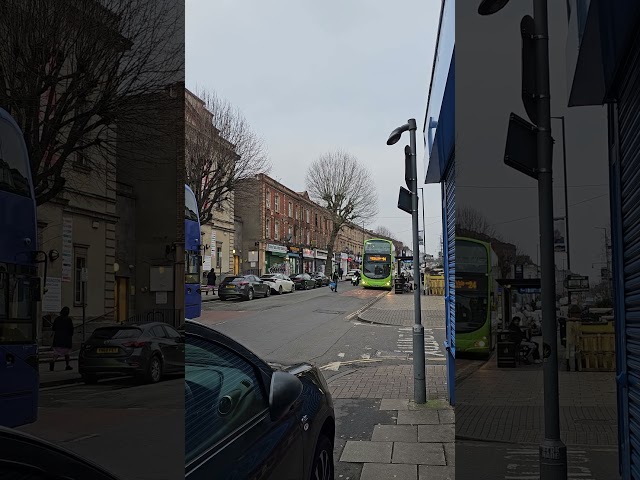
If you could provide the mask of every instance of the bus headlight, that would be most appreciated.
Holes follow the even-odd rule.
[[[481,348],[486,346],[486,343],[482,340],[475,342],[475,346]]]

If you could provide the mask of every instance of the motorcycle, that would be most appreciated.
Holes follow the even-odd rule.
[[[353,274],[352,279],[351,281],[353,286],[358,286],[360,282],[360,275],[358,274]]]

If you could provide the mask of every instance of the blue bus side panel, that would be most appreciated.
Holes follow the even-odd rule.
[[[201,317],[201,304],[200,281],[196,284],[185,284],[185,317],[189,319],[195,319]],[[189,220],[185,220],[185,251],[200,251],[200,227],[199,222]]]
[[[35,422],[37,419],[39,379],[37,356],[37,345],[0,345],[0,397],[0,425],[8,427],[15,427]]]

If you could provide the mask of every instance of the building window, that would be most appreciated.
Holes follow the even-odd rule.
[[[306,243],[308,246],[310,243],[310,232],[311,231],[307,230]]]
[[[315,225],[317,229],[318,226],[318,216],[319,215],[315,214]]]
[[[82,271],[87,268],[87,264],[88,252],[86,247],[75,247],[74,250],[74,306],[82,306],[83,297],[82,296]]]
[[[269,190],[266,190],[265,200],[266,208],[271,209],[271,195]]]
[[[271,227],[271,222],[269,218],[267,218],[266,221],[265,233],[265,237],[266,239],[270,239]]]
[[[274,236],[275,240],[279,240],[279,233],[280,225],[279,221],[275,221],[275,229]]]
[[[310,214],[309,210],[306,210],[306,223],[310,223]]]
[[[279,195],[277,194],[275,194],[274,201],[275,212],[278,213],[279,213]]]
[[[288,240],[291,241],[293,237],[292,236],[292,228],[290,225],[288,228]]]
[[[216,262],[216,266],[217,268],[221,268],[222,264],[222,259],[221,261],[222,253],[222,247],[218,245],[217,249]]]
[[[292,218],[293,218],[293,206],[292,202],[289,202],[288,205],[288,216]]]

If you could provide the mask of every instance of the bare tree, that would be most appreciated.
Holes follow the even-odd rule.
[[[494,228],[483,214],[477,210],[471,207],[456,207],[456,230],[463,232],[467,235],[478,235],[496,238],[496,233]]]
[[[350,222],[356,223],[360,220],[366,221],[373,217],[377,214],[377,195],[375,185],[367,169],[353,156],[345,151],[337,151],[325,153],[312,163],[307,172],[306,179],[306,187],[311,198],[325,208],[329,213],[332,223],[332,227],[329,238],[328,252],[325,269],[330,267],[336,238],[344,225]]]
[[[395,239],[395,235],[391,232],[391,230],[386,227],[382,226],[378,226],[375,231],[377,234],[391,239]]]
[[[70,171],[64,168],[70,159],[82,158],[85,166],[105,168],[104,158],[114,159],[116,138],[113,131],[115,122],[135,121],[141,99],[151,93],[157,93],[173,83],[183,81],[183,19],[184,7],[175,2],[164,0],[6,0],[0,3],[0,106],[8,110],[22,129],[30,159],[37,204],[43,204],[55,197],[64,187]],[[100,158],[91,166],[92,158]]]
[[[205,223],[211,221],[214,206],[230,202],[232,192],[242,195],[236,188],[239,182],[262,173],[268,174],[271,167],[263,142],[254,132],[240,111],[214,93],[201,88],[196,95],[188,95],[185,109],[187,130],[185,152],[187,182],[195,193],[200,210],[201,222]]]

